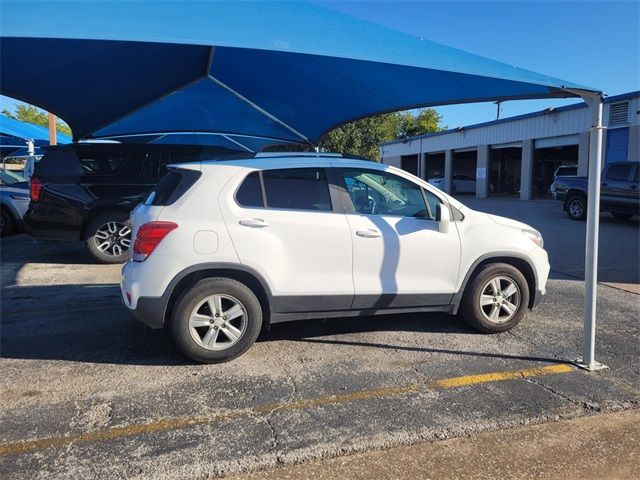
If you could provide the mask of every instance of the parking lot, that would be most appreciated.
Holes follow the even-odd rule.
[[[568,220],[558,201],[460,198],[474,208],[522,220],[543,232],[552,270],[545,300],[514,330],[497,336],[476,334],[459,319],[442,314],[418,314],[310,321],[274,325],[247,353],[229,364],[201,366],[189,363],[177,351],[168,332],[150,330],[132,320],[121,305],[118,285],[120,266],[93,265],[78,245],[37,243],[23,234],[2,240],[0,463],[2,474],[12,478],[206,477],[419,442],[466,436],[476,433],[639,407],[640,225],[640,221],[619,222],[606,213],[601,216],[600,279],[598,306],[597,358],[611,369],[589,373],[571,365],[580,354],[582,334],[584,251],[584,223]]]

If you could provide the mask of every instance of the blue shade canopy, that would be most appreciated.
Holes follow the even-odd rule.
[[[92,2],[4,0],[0,5],[1,56],[0,61],[0,93],[41,106],[61,116],[71,127],[76,139],[132,134],[172,132],[210,132],[242,134],[317,144],[326,131],[346,122],[378,113],[427,106],[495,100],[577,96],[576,90],[597,90],[522,69],[356,19],[313,4],[298,2],[244,2],[152,1]]]
[[[13,119],[4,115],[0,115],[0,130],[1,142],[6,145],[11,144],[18,144],[23,147],[28,140],[33,140],[35,145],[40,146],[49,144],[49,133],[48,128],[38,125]],[[58,143],[69,143],[72,141],[70,137],[61,133],[57,133],[57,139]]]

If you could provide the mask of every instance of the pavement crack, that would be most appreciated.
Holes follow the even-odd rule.
[[[533,379],[533,378],[522,375],[523,380],[527,382],[535,385],[545,390],[554,395],[559,397],[568,402],[572,404],[582,408],[587,411],[593,412],[597,412],[601,410],[598,406],[591,404],[587,402],[581,401],[576,400],[560,392],[551,387]]]
[[[279,436],[276,429],[272,423],[270,415],[266,415],[264,418],[266,423],[270,430],[272,439],[271,451],[273,451],[276,463],[283,463],[283,459],[281,457],[279,453],[280,447]]]

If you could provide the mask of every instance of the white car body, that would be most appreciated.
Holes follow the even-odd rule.
[[[515,221],[474,211],[420,179],[400,169],[377,163],[323,155],[258,155],[253,159],[183,164],[172,168],[201,171],[201,178],[170,206],[154,206],[149,199],[132,211],[133,239],[143,224],[160,221],[176,222],[179,226],[167,235],[144,261],[130,261],[124,265],[121,288],[124,304],[140,320],[151,327],[160,328],[166,324],[181,281],[195,272],[237,271],[254,277],[265,290],[269,305],[264,315],[269,323],[296,319],[410,311],[443,311],[456,314],[466,284],[475,268],[488,259],[509,259],[527,271],[531,293],[528,308],[533,307],[544,293],[549,269],[547,254],[530,236],[538,234],[531,227]],[[440,202],[441,220],[380,214],[359,214],[335,204],[349,201],[348,193],[331,185],[332,211],[319,211],[240,206],[235,197],[240,186],[251,172],[313,167],[331,172],[342,172],[334,169],[360,169],[400,177],[418,186]]]
[[[463,174],[454,174],[453,177],[453,187],[454,193],[476,193],[476,180],[472,176]],[[443,177],[433,178],[427,182],[432,185],[441,190],[444,190],[445,186],[445,180]]]

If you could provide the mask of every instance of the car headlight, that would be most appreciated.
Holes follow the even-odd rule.
[[[557,191],[563,191],[567,190],[567,186],[563,184],[557,183],[554,184],[554,189]]]
[[[522,232],[533,242],[541,248],[544,248],[544,242],[541,233],[535,230],[529,230],[523,229]]]

